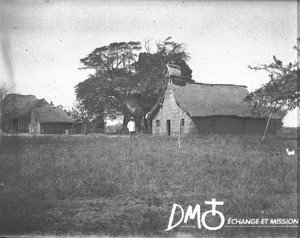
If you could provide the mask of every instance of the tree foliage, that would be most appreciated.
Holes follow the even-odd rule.
[[[99,116],[89,113],[89,111],[85,109],[83,105],[81,103],[77,102],[76,102],[71,109],[65,109],[65,112],[70,116],[76,119],[73,133],[82,133],[86,134],[87,133],[104,132],[105,124],[103,116]]]
[[[124,115],[123,129],[127,121],[130,116],[135,116],[137,120],[137,125],[140,131],[141,127],[140,121],[156,102],[166,82],[164,76],[166,62],[173,61],[182,67],[182,74],[190,81],[192,77],[192,71],[186,63],[189,58],[184,45],[173,41],[169,38],[161,42],[156,42],[156,51],[149,54],[150,48],[147,53],[142,52],[142,47],[140,42],[125,42],[113,43],[96,49],[86,57],[80,60],[84,66],[82,69],[93,69],[94,73],[89,75],[88,79],[76,85],[75,90],[77,100],[88,113],[95,116],[110,117],[112,120],[121,115]]]
[[[0,132],[2,128],[3,129],[5,119],[6,115],[6,111],[4,107],[4,99],[6,95],[13,92],[13,88],[6,84],[1,84],[0,87]]]
[[[81,61],[84,65],[84,69],[89,68],[94,69],[95,73],[89,76],[89,78],[75,86],[75,90],[77,99],[85,110],[91,115],[100,116],[108,116],[113,119],[120,115],[126,108],[123,101],[131,95],[133,91],[133,87],[136,83],[136,78],[135,76],[136,72],[134,63],[136,62],[137,52],[141,50],[140,42],[122,42],[118,43],[111,43],[110,45],[101,47],[96,49],[85,58],[81,59]]]
[[[80,60],[84,64],[84,68],[90,68],[95,69],[97,73],[102,73],[111,78],[113,78],[119,74],[120,72],[125,73],[130,73],[134,71],[134,67],[133,63],[136,61],[137,54],[142,48],[140,42],[135,42],[131,41],[127,43],[125,42],[118,42],[112,43],[107,46],[103,46],[99,48],[97,48],[91,53],[86,57]]]
[[[273,57],[273,62],[269,64],[263,64],[255,66],[249,66],[250,69],[257,70],[263,70],[269,73],[270,80],[260,88],[251,93],[247,96],[246,101],[250,102],[251,108],[254,114],[262,116],[268,116],[272,113],[275,113],[279,111],[295,109],[294,108],[300,105],[298,100],[300,91],[299,84],[299,62],[285,64],[274,56]],[[296,47],[294,47],[297,51],[299,56],[299,49]]]
[[[0,103],[2,102],[6,95],[12,92],[12,88],[6,84],[1,84],[0,87]]]

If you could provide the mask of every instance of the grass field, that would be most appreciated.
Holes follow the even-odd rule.
[[[128,235],[163,236],[172,237],[179,234],[190,234],[196,237],[275,237],[297,236],[294,228],[223,228],[218,231],[176,228],[165,233],[173,203],[179,204],[183,207],[200,204],[202,211],[209,210],[203,202],[214,198],[225,203],[219,209],[227,218],[297,218],[297,155],[287,156],[286,148],[297,150],[296,140],[274,137],[269,137],[261,143],[260,137],[245,135],[238,136],[226,135],[207,135],[182,139],[180,149],[175,138],[157,138],[140,134],[135,140],[125,137],[83,136],[35,136],[31,137],[13,136],[4,136],[0,138],[0,234],[71,235]]]

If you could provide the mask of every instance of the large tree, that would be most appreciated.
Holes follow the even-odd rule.
[[[268,126],[269,121],[273,114],[284,111],[291,110],[299,106],[299,100],[300,84],[298,76],[300,71],[299,68],[299,62],[289,63],[285,65],[280,60],[273,56],[273,62],[269,64],[262,64],[255,66],[249,66],[250,69],[257,70],[263,70],[269,73],[270,80],[260,88],[249,94],[246,99],[250,104],[253,113],[260,116],[268,116],[269,118],[267,125]],[[294,45],[294,49],[296,50],[299,58],[299,48]],[[263,137],[264,139],[265,132]],[[265,131],[266,133],[267,127]]]
[[[156,43],[156,51],[152,53],[141,53],[142,47],[140,42],[127,42],[114,43],[96,49],[80,61],[84,64],[84,69],[94,69],[94,74],[91,74],[88,79],[76,85],[75,90],[77,99],[84,108],[92,115],[114,118],[121,115],[124,115],[123,127],[124,129],[130,116],[135,116],[139,131],[141,127],[140,121],[156,102],[166,82],[164,78],[165,64],[170,61],[173,61],[181,66],[183,74],[188,80],[191,80],[191,71],[186,62],[188,58],[184,45],[175,42],[169,37],[164,41]]]
[[[91,74],[88,79],[80,83],[76,87],[76,94],[77,98],[89,113],[98,115],[105,114],[109,115],[111,117],[115,117],[124,110],[121,105],[125,98],[126,98],[131,94],[132,88],[135,82],[135,75],[136,73],[134,63],[136,62],[137,54],[141,49],[140,42],[121,42],[117,43],[111,43],[110,45],[97,48],[86,57],[80,60],[84,65],[83,69],[94,69],[94,74]]]

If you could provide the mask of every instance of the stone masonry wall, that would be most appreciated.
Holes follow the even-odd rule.
[[[152,121],[152,135],[163,135],[168,136],[167,120],[170,120],[170,136],[176,137],[179,136],[179,130],[181,130],[180,134],[183,136],[187,134],[193,133],[197,131],[193,122],[187,113],[179,107],[175,100],[172,90],[173,89],[167,88],[163,104],[155,118]],[[181,125],[181,120],[184,119],[184,125]],[[157,121],[160,121],[158,126]]]

